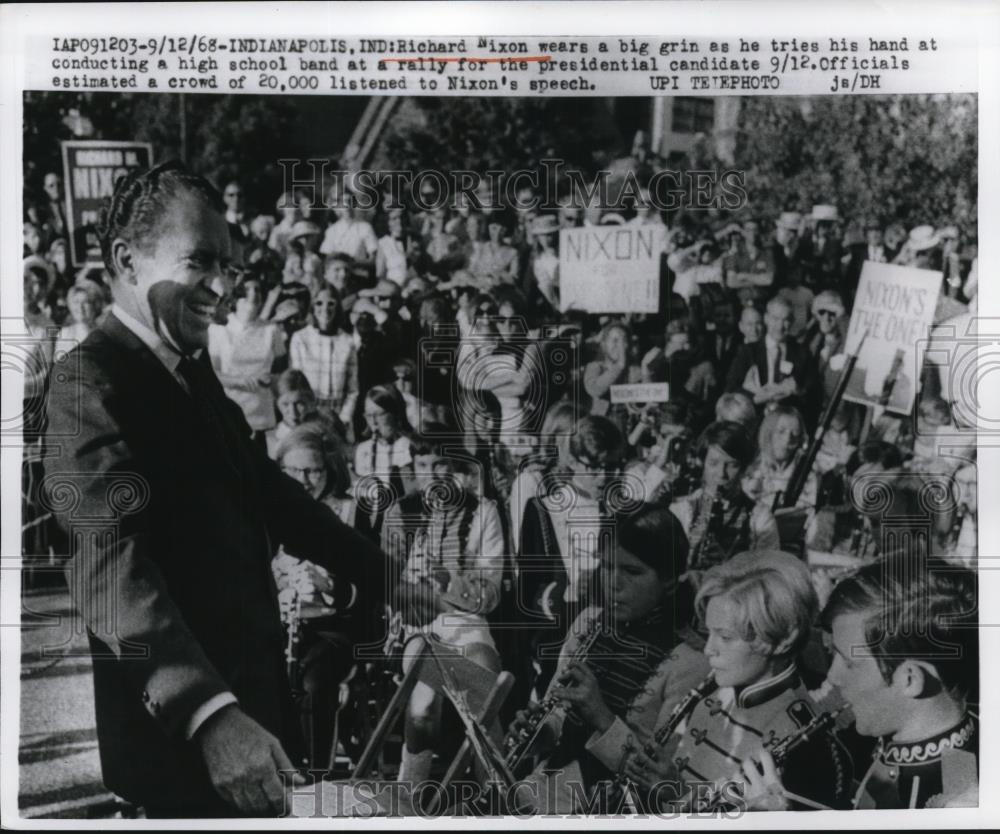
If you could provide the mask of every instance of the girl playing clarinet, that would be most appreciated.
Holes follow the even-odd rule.
[[[719,805],[720,796],[739,808],[742,786],[740,764],[796,734],[815,717],[814,704],[799,677],[795,660],[807,641],[818,607],[807,566],[791,554],[775,551],[745,552],[706,572],[694,605],[709,635],[704,650],[719,689],[701,698],[661,748],[637,750],[627,761],[623,770],[653,810],[698,810]],[[798,809],[817,802],[829,807],[845,807],[850,790],[851,769],[847,755],[831,733],[821,733],[785,760],[785,787],[799,798]]]

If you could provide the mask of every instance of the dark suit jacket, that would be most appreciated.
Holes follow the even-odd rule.
[[[705,349],[705,356],[712,362],[718,379],[724,379],[731,365],[739,351],[744,345],[744,338],[741,332],[735,331],[730,337],[730,342],[727,348],[719,353],[718,334],[714,332],[707,332],[704,337]]]
[[[768,367],[766,345],[764,337],[754,343],[741,345],[727,371],[725,387],[726,392],[743,390],[743,384],[747,374],[756,365],[761,383],[765,384],[771,381],[771,371]],[[814,384],[811,358],[804,347],[790,339],[785,339],[785,359],[793,365],[791,374],[801,391],[810,390]]]
[[[204,353],[210,401],[221,419],[221,433],[208,427],[203,411],[149,349],[112,315],[53,370],[49,399],[47,442],[52,453],[43,487],[72,543],[67,572],[71,594],[90,632],[102,770],[107,787],[133,802],[163,806],[209,803],[216,799],[197,748],[183,736],[194,711],[212,696],[230,690],[248,715],[282,740],[292,757],[300,743],[285,668],[285,640],[270,563],[279,542],[291,554],[311,558],[359,586],[367,605],[377,605],[388,582],[383,554],[283,473],[250,438],[250,430],[239,407],[226,398]]]

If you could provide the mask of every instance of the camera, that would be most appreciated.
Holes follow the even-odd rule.
[[[519,317],[478,317],[472,333],[460,338],[456,328],[438,328],[432,336],[421,339],[418,345],[416,391],[418,398],[432,400],[446,391],[448,403],[463,428],[475,425],[477,420],[488,420],[497,427],[500,438],[520,438],[526,433],[540,432],[548,407],[565,398],[576,407],[576,418],[581,417],[580,373],[581,361],[579,344],[555,326],[543,326],[537,335],[529,335],[526,321]]]

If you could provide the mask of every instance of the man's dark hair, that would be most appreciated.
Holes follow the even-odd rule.
[[[659,577],[676,579],[686,572],[689,552],[689,543],[681,523],[668,508],[647,503],[635,513],[621,518],[616,525],[614,540],[617,544],[655,571]]]
[[[858,613],[865,615],[864,632],[866,645],[858,648],[873,655],[886,682],[890,682],[896,669],[906,660],[922,660],[935,668],[943,686],[953,697],[975,700],[978,687],[977,591],[975,575],[972,571],[942,562],[897,555],[871,563],[836,585],[821,615],[821,624],[829,632],[836,617]]]
[[[191,172],[180,161],[172,160],[146,170],[134,169],[118,179],[109,203],[102,211],[98,232],[103,260],[110,274],[115,275],[111,247],[115,238],[122,238],[132,245],[142,247],[150,236],[155,225],[161,221],[170,202],[184,193],[192,193],[202,198],[215,210],[222,214],[225,209],[220,193],[207,179]]]
[[[711,446],[716,446],[744,467],[752,461],[755,454],[754,444],[744,427],[737,423],[728,421],[718,421],[711,424],[704,430],[697,443],[697,452],[703,459]]]

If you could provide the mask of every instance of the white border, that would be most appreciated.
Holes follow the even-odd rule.
[[[831,2],[823,5],[724,0],[681,2],[468,3],[317,3],[8,5],[0,9],[0,317],[18,316],[22,308],[20,279],[21,138],[24,37],[33,34],[128,34],[133,31],[267,34],[396,35],[538,34],[603,35],[663,33],[676,36],[815,37],[904,33],[917,28],[941,35],[965,36],[979,45],[980,182],[979,189],[980,316],[1000,317],[1000,290],[994,280],[998,264],[995,230],[1000,228],[996,188],[1000,162],[1000,115],[996,83],[1000,76],[1000,7],[994,2]],[[1000,674],[989,659],[1000,657],[1000,628],[982,629],[982,714],[980,804],[979,809],[751,815],[722,823],[691,819],[686,828],[770,828],[981,827],[1000,824],[1000,794],[990,787],[1000,785],[1000,731],[997,726]],[[17,821],[19,694],[19,630],[0,627],[0,756],[0,810],[6,824],[27,828],[119,829],[136,827],[135,821]],[[980,557],[1000,556],[999,516],[991,511],[1000,495],[1000,449],[980,448]],[[19,449],[5,447],[0,454],[2,477],[2,553],[6,564],[19,555]],[[475,820],[476,828],[504,830],[512,825],[527,828],[681,827],[680,823],[655,820],[639,823],[582,819]],[[981,576],[982,619],[1000,625],[1000,574],[987,569]],[[20,602],[17,572],[1,570],[2,623],[16,622]],[[465,828],[473,820],[407,820],[365,820],[366,828]],[[253,827],[339,829],[353,826],[350,820],[282,820]],[[1000,415],[1000,384],[980,389],[980,409],[986,415]],[[15,385],[3,387],[3,414],[12,414],[21,394]],[[148,822],[147,828],[202,828],[198,822]],[[211,824],[218,829],[246,829],[247,821],[231,820]]]

